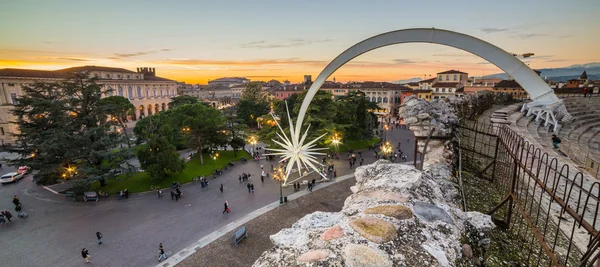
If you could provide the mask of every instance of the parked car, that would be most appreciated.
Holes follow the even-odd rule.
[[[26,166],[21,166],[19,167],[17,172],[21,174],[25,174],[29,172],[30,171],[30,167]]]
[[[2,175],[0,178],[0,183],[5,184],[14,182],[24,177],[24,173],[13,172]]]
[[[90,201],[98,201],[99,199],[99,197],[97,193],[92,191],[88,192],[84,192],[84,200],[85,202]]]

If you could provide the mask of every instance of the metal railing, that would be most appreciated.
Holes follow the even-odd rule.
[[[465,167],[482,178],[493,182],[504,198],[495,200],[500,203],[488,212],[498,221],[502,221],[517,240],[523,243],[523,251],[527,253],[524,264],[528,266],[593,266],[600,261],[600,239],[599,235],[600,221],[598,214],[600,206],[600,183],[585,180],[582,173],[570,170],[568,165],[559,166],[558,161],[534,146],[506,126],[497,126],[472,122],[461,122],[460,146],[463,151],[462,156]]]

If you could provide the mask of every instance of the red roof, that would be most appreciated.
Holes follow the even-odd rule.
[[[433,82],[438,78],[431,78],[429,79],[420,81],[417,83],[429,83]]]
[[[465,74],[469,74],[467,73],[456,70],[449,70],[447,71],[446,71],[438,73],[436,74],[452,74],[456,73]]]
[[[501,81],[495,85],[494,84],[494,88],[522,88],[522,87],[519,83],[514,80],[503,80]]]

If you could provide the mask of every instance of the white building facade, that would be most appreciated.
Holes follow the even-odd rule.
[[[53,71],[14,69],[0,69],[0,143],[5,144],[14,142],[13,134],[18,132],[18,126],[10,123],[14,118],[10,112],[18,97],[23,95],[23,87],[39,82],[59,82],[65,79],[70,73],[79,72],[88,72],[90,76],[99,78],[97,82],[103,89],[108,91],[105,96],[119,95],[128,99],[135,107],[128,117],[128,127],[133,127],[136,121],[146,116],[154,114],[167,109],[172,97],[177,96],[177,82],[156,76],[154,68],[138,68],[136,72],[125,69],[96,66],[83,66]]]

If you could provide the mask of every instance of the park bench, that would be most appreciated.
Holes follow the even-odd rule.
[[[233,236],[233,242],[236,247],[241,241],[243,239],[248,237],[246,226],[243,226],[235,232]]]

